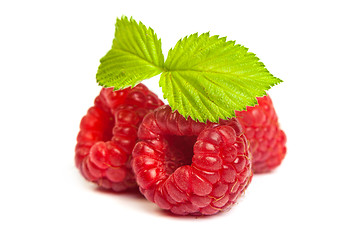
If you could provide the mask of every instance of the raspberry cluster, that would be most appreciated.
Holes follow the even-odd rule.
[[[251,107],[247,107],[247,111],[236,111],[236,116],[243,127],[246,136],[250,143],[250,148],[253,155],[253,169],[254,173],[265,173],[271,171],[280,165],[286,154],[286,135],[280,128],[277,115],[274,108],[271,98],[267,95],[258,99],[258,105]]]
[[[108,189],[115,191],[123,191],[137,186],[135,180],[130,164],[131,154],[133,148],[137,140],[137,133],[138,127],[145,115],[159,106],[163,105],[162,101],[153,93],[146,88],[142,83],[131,89],[129,88],[119,91],[113,91],[113,88],[102,89],[99,95],[95,100],[94,106],[89,109],[87,113],[82,119],[80,125],[80,131],[77,137],[77,144],[75,150],[75,162],[77,167],[80,171],[84,178],[99,185],[101,188]]]
[[[244,192],[252,180],[253,173],[269,172],[280,164],[286,153],[286,138],[284,133],[279,127],[277,116],[269,96],[257,99],[259,104],[254,107],[248,107],[247,111],[236,112],[236,118],[228,120],[221,120],[217,123],[202,123],[195,121],[190,118],[186,119],[176,111],[163,104],[161,100],[143,85],[139,84],[134,88],[115,91],[111,88],[103,88],[95,101],[94,105],[81,120],[75,153],[75,164],[85,179],[95,183],[102,188],[118,192],[137,187],[146,198],[162,208],[179,215],[212,215],[230,208]]]
[[[163,209],[167,209],[176,214],[182,215],[195,214],[211,215],[226,209],[233,204],[244,191],[250,182],[252,176],[249,146],[240,125],[236,119],[224,121],[219,124],[210,123],[206,124],[193,121],[192,119],[187,120],[176,111],[174,113],[169,106],[162,106],[146,116],[140,127],[138,135],[140,140],[136,145],[133,151],[133,167],[140,190],[148,200],[154,202]]]

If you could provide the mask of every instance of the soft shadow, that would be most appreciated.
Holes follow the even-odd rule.
[[[206,220],[210,219],[214,217],[224,216],[228,213],[229,209],[218,213],[214,215],[178,215],[174,214],[169,210],[165,210],[160,208],[154,203],[147,200],[141,193],[137,188],[132,189],[121,192],[116,192],[98,187],[95,187],[93,191],[103,194],[115,196],[120,196],[122,203],[126,202],[127,205],[137,211],[145,212],[150,215],[155,215],[161,217],[184,221],[197,219]],[[235,205],[232,207],[236,207],[236,203]],[[238,200],[241,201],[241,198]]]
[[[161,209],[154,204],[157,208],[156,211],[152,211],[159,216],[163,217],[170,218],[178,220],[182,220],[182,221],[198,219],[201,220],[208,220],[214,218],[214,217],[219,218],[220,216],[224,216],[228,213],[231,208],[220,212],[214,215],[178,215],[174,214],[169,210],[167,210]]]
[[[145,199],[143,195],[140,192],[138,188],[129,189],[125,191],[120,192],[116,192],[111,190],[102,188],[101,187],[97,187],[93,190],[96,192],[98,192],[104,194],[118,196],[124,196],[133,198],[138,199]]]

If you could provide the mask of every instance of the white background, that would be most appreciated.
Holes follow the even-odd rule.
[[[359,27],[360,19],[358,1],[203,1],[126,1],[0,1],[0,149],[0,191],[0,239],[141,239],[242,239],[360,239],[360,217],[359,97]],[[244,197],[229,212],[210,217],[175,217],[160,210],[156,205],[133,193],[112,194],[98,191],[93,184],[85,182],[74,165],[74,150],[80,120],[90,106],[100,89],[95,80],[99,60],[111,47],[116,17],[131,16],[152,27],[162,40],[164,55],[181,38],[195,32],[208,32],[223,36],[247,47],[263,61],[270,72],[285,81],[270,91],[280,122],[288,137],[288,153],[282,165],[273,173],[254,177]],[[159,94],[158,76],[144,82],[150,89]]]

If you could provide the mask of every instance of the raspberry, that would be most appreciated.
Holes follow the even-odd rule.
[[[271,171],[280,165],[286,154],[286,134],[280,129],[277,116],[271,99],[268,95],[264,97],[258,98],[258,105],[251,107],[247,107],[247,111],[236,112],[236,115],[244,130],[246,136],[250,143],[250,149],[253,156],[253,169],[254,173],[263,173]]]
[[[133,149],[133,159],[132,166],[141,191],[147,199],[157,204],[160,208],[170,210],[173,214],[186,215],[212,215],[229,208],[246,189],[252,178],[251,163],[251,157],[247,140],[239,123],[235,118],[227,121],[222,121],[218,124],[212,123],[202,123],[196,122],[191,119],[187,120],[176,111],[172,112],[170,106],[163,106],[146,115],[138,130],[139,141]]]
[[[75,164],[82,174],[87,180],[98,184],[101,188],[108,189],[115,191],[123,191],[129,188],[137,187],[136,182],[130,166],[131,152],[137,140],[137,131],[140,123],[145,115],[157,107],[163,104],[153,92],[149,91],[144,85],[140,84],[132,89],[128,88],[120,91],[113,91],[113,88],[102,89],[99,96],[96,97],[94,106],[89,109],[87,113],[82,119],[80,125],[80,131],[77,137],[77,144],[75,150]]]

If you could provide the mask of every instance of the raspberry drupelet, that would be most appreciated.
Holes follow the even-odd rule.
[[[95,100],[94,106],[89,109],[87,113],[82,119],[80,125],[80,130],[77,137],[77,144],[75,150],[75,164],[86,180],[96,183],[100,188],[116,191],[123,191],[127,189],[137,187],[136,182],[130,164],[132,150],[137,140],[137,133],[138,127],[145,115],[159,106],[163,105],[162,101],[153,93],[146,88],[142,83],[131,89],[129,88],[123,90],[113,91],[113,88],[103,88],[98,96]]]
[[[169,106],[163,106],[146,115],[138,130],[139,141],[133,149],[133,160],[132,164],[136,179],[141,191],[147,199],[157,204],[160,208],[170,210],[173,214],[184,215],[212,215],[227,209],[236,202],[251,181],[252,176],[251,159],[248,142],[239,123],[236,118],[218,123],[202,123],[196,122],[191,119],[187,120],[176,111],[174,113]]]
[[[247,107],[247,111],[236,111],[236,116],[243,128],[246,136],[250,143],[250,149],[253,156],[253,169],[254,173],[264,173],[269,172],[279,166],[284,158],[286,153],[286,135],[280,128],[277,115],[274,108],[271,98],[268,95],[263,97],[258,98],[258,104],[253,107]]]

